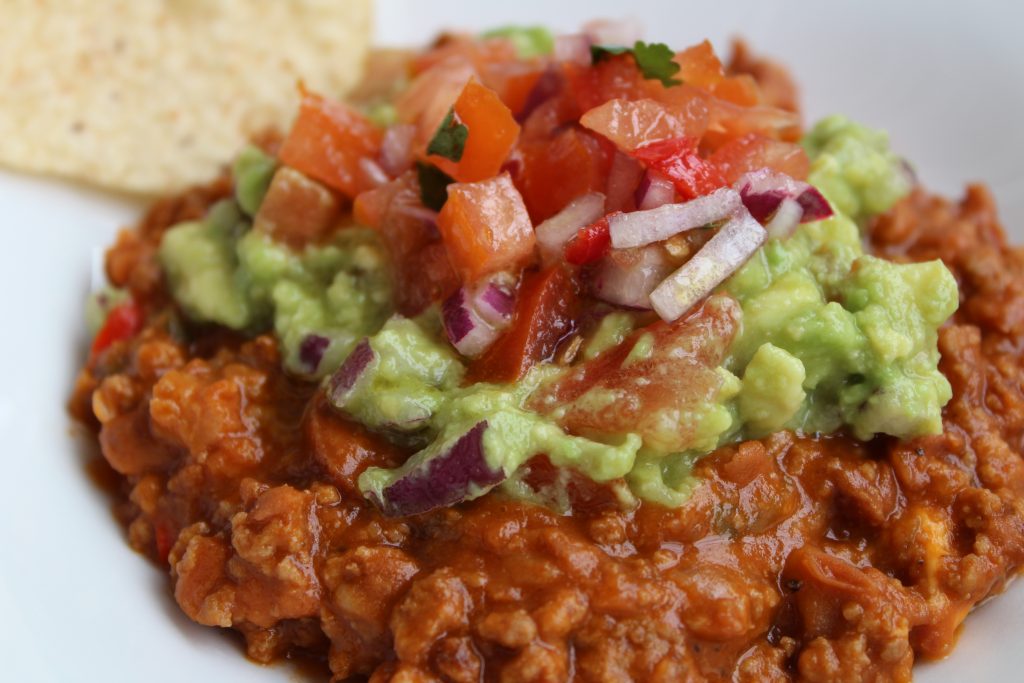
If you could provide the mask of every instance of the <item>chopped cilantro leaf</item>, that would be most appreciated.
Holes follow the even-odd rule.
[[[421,200],[425,206],[435,211],[440,211],[447,199],[447,186],[455,180],[432,164],[417,162],[417,168]]]
[[[550,54],[554,51],[554,36],[545,28],[537,26],[507,26],[490,30],[482,34],[482,38],[505,38],[511,41],[515,48],[520,59],[529,59]]]
[[[456,162],[460,161],[463,155],[465,145],[469,132],[468,127],[458,121],[453,108],[451,108],[427,146],[427,153],[438,155]]]
[[[632,48],[617,46],[603,46],[597,45],[591,46],[592,61],[596,63],[612,56],[624,54],[632,54],[644,78],[661,81],[664,86],[669,87],[682,84],[682,81],[673,77],[680,69],[680,65],[673,61],[674,54],[668,46],[662,43],[647,43],[643,41],[637,41]]]

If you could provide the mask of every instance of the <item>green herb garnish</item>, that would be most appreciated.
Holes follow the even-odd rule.
[[[432,164],[417,162],[417,168],[421,200],[425,206],[435,211],[440,211],[447,199],[447,186],[455,180]]]
[[[468,127],[458,121],[453,108],[451,108],[427,146],[427,153],[438,155],[456,162],[460,161],[463,155],[466,141],[469,133]]]
[[[637,41],[632,48],[619,46],[605,46],[597,45],[591,46],[591,54],[594,64],[610,57],[625,54],[632,54],[636,63],[645,79],[658,80],[666,87],[681,85],[682,81],[673,77],[680,69],[680,65],[673,61],[674,53],[665,43],[647,43],[643,41]]]

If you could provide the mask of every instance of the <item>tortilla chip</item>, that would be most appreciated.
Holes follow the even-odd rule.
[[[0,25],[0,164],[36,172],[57,174],[127,191],[146,193],[172,192],[213,177],[248,139],[272,127],[285,130],[298,105],[297,82],[301,79],[311,90],[339,97],[358,81],[371,34],[371,0],[290,0],[286,2],[252,2],[248,0],[6,0]]]

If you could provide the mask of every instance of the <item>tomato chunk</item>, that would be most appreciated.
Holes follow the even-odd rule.
[[[531,217],[537,224],[560,211],[569,201],[589,192],[604,191],[614,151],[612,145],[601,142],[593,133],[573,127],[560,131],[553,139],[529,141],[520,146],[522,169],[516,179]]]
[[[591,66],[584,66],[572,63],[566,63],[563,68],[570,89],[581,111],[587,111],[596,107],[611,99],[635,100],[651,96],[658,91],[660,84],[653,81],[645,81],[640,72],[632,55],[625,54],[606,58]]]
[[[454,112],[458,121],[468,128],[468,134],[460,160],[456,161],[432,154],[429,160],[454,179],[464,183],[481,181],[497,174],[512,148],[519,133],[519,127],[511,112],[494,91],[471,79],[465,86],[454,104]]]
[[[750,133],[726,143],[716,150],[707,160],[719,169],[728,183],[732,183],[745,173],[763,168],[770,168],[800,180],[806,179],[810,164],[807,154],[799,144],[780,141],[755,133]]]
[[[459,286],[459,279],[449,259],[448,254],[433,225],[424,221],[415,172],[410,171],[387,185],[367,195],[365,212],[382,206],[378,229],[390,253],[394,268],[395,279],[394,292],[395,304],[399,313],[408,316],[416,315],[432,303],[446,298]]]
[[[647,445],[668,452],[692,446],[698,431],[698,421],[679,417],[697,414],[713,401],[721,386],[722,378],[716,369],[721,363],[739,326],[740,311],[737,303],[726,295],[713,295],[689,315],[672,323],[660,321],[638,331],[622,343],[576,366],[568,373],[542,388],[531,397],[527,406],[540,412],[560,411],[559,424],[574,433],[621,434],[631,432],[640,434]],[[633,353],[634,348],[642,339],[649,349],[643,354]]]
[[[579,121],[583,126],[610,139],[621,151],[630,152],[645,144],[663,139],[690,136],[699,137],[707,127],[708,111],[702,100],[694,100],[694,106],[685,108],[675,108],[651,99],[646,98],[634,101],[619,99],[611,100],[585,113]]]
[[[95,357],[115,343],[133,337],[143,328],[144,316],[141,307],[133,300],[129,300],[112,309],[108,314],[104,324],[94,338],[90,354]]]
[[[561,341],[574,331],[580,303],[577,282],[573,274],[562,266],[555,266],[545,270],[529,274],[525,277],[518,294],[512,325],[488,350],[469,367],[467,381],[500,383],[516,381],[522,377],[536,364],[551,357]]]
[[[346,105],[303,90],[298,116],[288,136],[282,145],[279,156],[283,163],[350,197],[369,187],[359,171],[359,160],[364,157],[375,158],[378,152],[382,134],[369,120]]]
[[[464,282],[472,282],[488,274],[521,267],[532,259],[536,240],[534,231],[522,197],[506,172],[498,176],[480,182],[451,184],[448,188],[448,198],[438,217],[438,226],[452,263]]]
[[[725,185],[726,181],[718,167],[701,158],[697,152],[697,140],[691,136],[658,141],[639,147],[631,154],[644,165],[661,173],[670,179],[683,199],[691,199],[705,195]]]
[[[673,60],[681,67],[676,77],[690,85],[703,88],[709,88],[724,79],[724,69],[722,64],[708,40],[705,40],[678,53]]]

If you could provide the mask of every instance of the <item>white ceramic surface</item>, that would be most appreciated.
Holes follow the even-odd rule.
[[[94,488],[83,469],[84,456],[63,408],[85,345],[81,313],[96,254],[139,212],[139,202],[57,182],[0,172],[0,292],[3,316],[0,335],[0,601],[0,681],[169,681],[290,681],[297,675],[286,666],[259,668],[242,658],[236,641],[190,623],[174,606],[166,577],[128,549],[105,496]],[[787,62],[801,81],[810,118],[836,110],[889,130],[895,147],[915,163],[926,185],[955,194],[966,180],[986,180],[995,190],[1006,222],[1018,241],[1024,241],[1024,182],[1018,159],[1024,148],[1024,43],[1018,36],[1024,13],[1016,3],[919,3],[865,0],[846,3],[739,1],[711,3],[590,0],[586,2],[518,0],[514,3],[380,0],[378,37],[389,43],[421,42],[434,30],[448,25],[478,28],[509,22],[542,23],[569,30],[592,16],[636,16],[647,24],[649,37],[680,45],[708,36],[721,48],[730,35],[742,33],[758,48]],[[928,682],[1021,680],[1024,651],[1015,646],[1024,634],[1024,588],[1018,585],[971,616],[958,648],[950,660],[920,668],[918,677]]]

